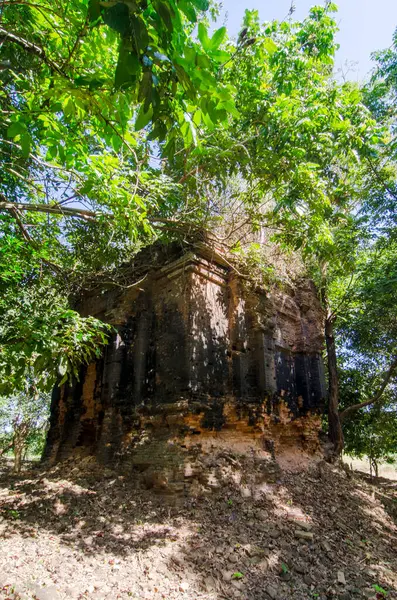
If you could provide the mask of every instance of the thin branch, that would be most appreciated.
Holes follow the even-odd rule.
[[[13,448],[14,444],[14,438],[12,441],[7,444],[4,448],[0,449],[0,456],[1,456],[9,450]]]
[[[38,158],[34,154],[30,154],[28,159],[32,160],[39,165],[52,170],[61,171],[68,174],[72,175],[81,181],[84,179],[74,170],[70,170],[66,168],[48,163]],[[0,138],[0,142],[6,144],[10,145],[19,149],[20,150],[22,149],[20,145],[16,143],[9,140],[3,139],[5,138]]]
[[[113,213],[99,213],[92,211],[83,209],[63,207],[58,204],[53,205],[24,203],[18,203],[7,201],[6,197],[0,193],[0,210],[12,211],[15,210],[30,212],[38,212],[59,215],[65,217],[72,217],[81,219],[90,222],[96,223],[102,214],[108,219],[114,219]],[[178,229],[186,229],[186,227],[192,227],[191,223],[153,216],[147,219],[154,227],[161,227],[154,224],[158,223],[161,224],[166,228],[178,227]]]
[[[37,248],[37,244],[26,229],[20,217],[18,209],[14,207],[10,209],[10,211],[13,215],[21,232],[24,239],[33,246]]]
[[[383,186],[387,193],[389,193],[391,197],[397,200],[397,195],[386,183],[377,171],[370,157],[367,156],[365,157],[372,171],[379,183]]]
[[[18,210],[14,205],[10,211],[13,215],[25,241],[29,244],[36,250],[40,251],[40,244],[32,238],[28,231],[23,223]],[[61,273],[63,272],[61,268],[57,265],[48,260],[40,255],[40,259],[46,264],[55,270],[56,272]]]
[[[148,274],[145,274],[141,279],[133,283],[128,285],[124,285],[119,283],[115,281],[100,281],[101,284],[106,285],[111,285],[124,289],[129,289],[137,286],[140,284],[147,278]]]
[[[4,195],[0,193],[0,210],[5,210],[9,211],[15,209],[22,211],[40,212],[50,214],[54,214],[79,218],[91,222],[97,222],[99,214],[92,211],[74,208],[68,208],[54,205],[22,203],[8,202]],[[112,215],[108,215],[106,216],[112,217]]]
[[[58,18],[62,18],[62,17],[59,13],[52,9],[46,6],[43,6],[35,3],[23,1],[24,0],[1,0],[0,5],[1,7],[6,6],[14,6],[18,5],[23,6],[28,6],[34,8],[35,8],[41,11],[45,11],[53,14],[57,16]]]
[[[346,290],[342,298],[336,307],[332,311],[330,317],[331,318],[335,319],[337,315],[339,310],[345,301],[348,295],[348,293],[353,282],[354,277],[355,273],[353,272]]]
[[[61,68],[64,69],[69,63],[81,40],[86,34],[88,30],[89,21],[89,17],[87,13],[87,15],[84,24],[77,36],[74,44],[71,50],[70,51],[68,56],[62,64]]]
[[[340,413],[340,419],[343,420],[347,415],[364,407],[377,403],[381,400],[383,394],[388,384],[395,373],[397,366],[397,356],[392,362],[389,368],[384,375],[383,380],[376,394],[372,398],[368,400],[348,407]]]
[[[18,45],[23,48],[28,52],[36,56],[42,60],[50,69],[65,77],[66,77],[60,66],[49,58],[41,47],[18,36],[0,26],[0,36],[4,36],[5,40]]]

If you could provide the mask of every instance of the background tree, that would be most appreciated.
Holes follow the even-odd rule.
[[[31,386],[31,394],[25,393],[20,393],[14,396],[6,397],[0,397],[0,455],[4,455],[8,452],[12,451],[14,456],[14,471],[19,473],[21,469],[23,459],[28,451],[36,455],[40,455],[47,428],[49,408],[49,394],[41,393],[37,389],[33,390],[34,386]]]

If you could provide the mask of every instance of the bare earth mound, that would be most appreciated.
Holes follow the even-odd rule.
[[[217,482],[201,496],[184,500],[177,506],[170,506],[165,497],[138,488],[125,477],[109,470],[100,472],[91,462],[78,470],[73,462],[45,472],[37,470],[18,478],[3,471],[0,482],[0,598],[48,600],[70,598],[214,600],[222,599],[279,600],[397,598],[397,491],[395,482],[383,480],[373,483],[361,476],[352,478],[322,462],[309,465],[303,473],[282,471],[275,464],[270,468],[257,459],[225,454],[212,467],[218,472]]]

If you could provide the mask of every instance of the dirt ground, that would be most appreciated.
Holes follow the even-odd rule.
[[[397,599],[397,483],[384,478],[372,483],[366,475],[351,476],[323,462],[309,465],[303,472],[278,471],[272,476],[262,477],[260,485],[251,485],[247,473],[259,473],[263,466],[254,458],[225,455],[217,465],[223,482],[196,498],[170,499],[139,488],[133,480],[109,470],[101,471],[87,464],[84,469],[69,464],[47,471],[35,469],[16,478],[5,468],[0,476],[0,598],[48,600],[72,599],[221,600],[310,600],[376,598]]]

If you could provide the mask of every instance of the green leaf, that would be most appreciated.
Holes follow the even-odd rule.
[[[204,24],[201,21],[198,26],[198,37],[201,43],[204,50],[207,51],[211,48],[211,41],[208,35],[207,29]]]
[[[217,109],[224,109],[235,117],[238,118],[240,117],[240,114],[236,108],[234,102],[231,100],[226,100],[228,101],[223,101],[219,103],[218,102]]]
[[[149,43],[149,37],[146,26],[142,18],[134,15],[132,15],[130,19],[131,29],[132,36],[136,50],[136,54],[139,55],[142,53],[144,53]]]
[[[130,26],[130,18],[129,9],[127,5],[123,3],[119,2],[111,7],[105,10],[103,15],[103,19],[106,24],[114,30],[124,36],[129,32]]]
[[[124,46],[120,46],[118,61],[115,76],[115,85],[116,89],[125,88],[135,83],[141,68],[139,60],[136,54],[128,50]]]
[[[226,27],[222,27],[215,31],[215,32],[211,38],[210,43],[210,50],[217,50],[221,44],[222,44],[226,37],[227,36],[227,32]]]
[[[178,4],[178,8],[183,12],[189,21],[193,23],[197,22],[197,17],[196,12],[193,7],[189,1],[181,0]]]
[[[146,113],[144,110],[144,105],[141,105],[135,124],[135,131],[138,131],[142,129],[151,121],[153,114],[153,109],[152,105]]]
[[[68,380],[68,373],[65,373],[65,374],[62,378],[58,384],[59,388],[60,387]]]
[[[193,84],[190,78],[183,67],[180,64],[174,63],[174,66],[177,73],[178,79],[183,87],[187,93],[190,99],[194,99],[196,96],[196,89]]]
[[[94,23],[101,17],[101,13],[100,0],[91,0],[89,1],[88,10],[88,16],[89,22],[90,24]]]
[[[263,45],[266,51],[271,55],[273,55],[278,49],[278,48],[275,42],[270,38],[266,38],[263,43]]]
[[[112,146],[116,153],[119,151],[123,144],[123,141],[120,136],[119,136],[115,134],[111,137],[111,142]]]
[[[27,129],[26,124],[19,121],[13,123],[8,127],[7,132],[7,137],[10,138],[14,138],[18,135],[23,134]]]
[[[169,32],[172,32],[173,30],[172,16],[168,5],[160,0],[157,0],[157,1],[153,3],[155,9],[166,26]]]
[[[32,140],[31,139],[30,134],[26,133],[21,136],[20,142],[22,151],[22,155],[26,158],[30,155],[31,145]]]
[[[76,111],[74,100],[71,96],[67,96],[64,100],[62,105],[65,116],[74,116]]]
[[[147,112],[149,105],[151,101],[152,93],[152,83],[153,85],[152,75],[151,71],[145,71],[142,78],[140,85],[138,96],[138,101],[142,102],[143,100],[145,107],[145,112]]]
[[[214,50],[216,51],[211,51],[210,54],[211,58],[215,60],[216,62],[223,63],[227,62],[230,58],[231,57],[230,53],[227,52],[222,50]]]
[[[58,153],[58,148],[55,144],[54,146],[50,146],[47,151],[46,158],[46,160],[50,160],[55,159]]]
[[[201,11],[207,11],[209,8],[209,0],[191,0],[191,4]]]

